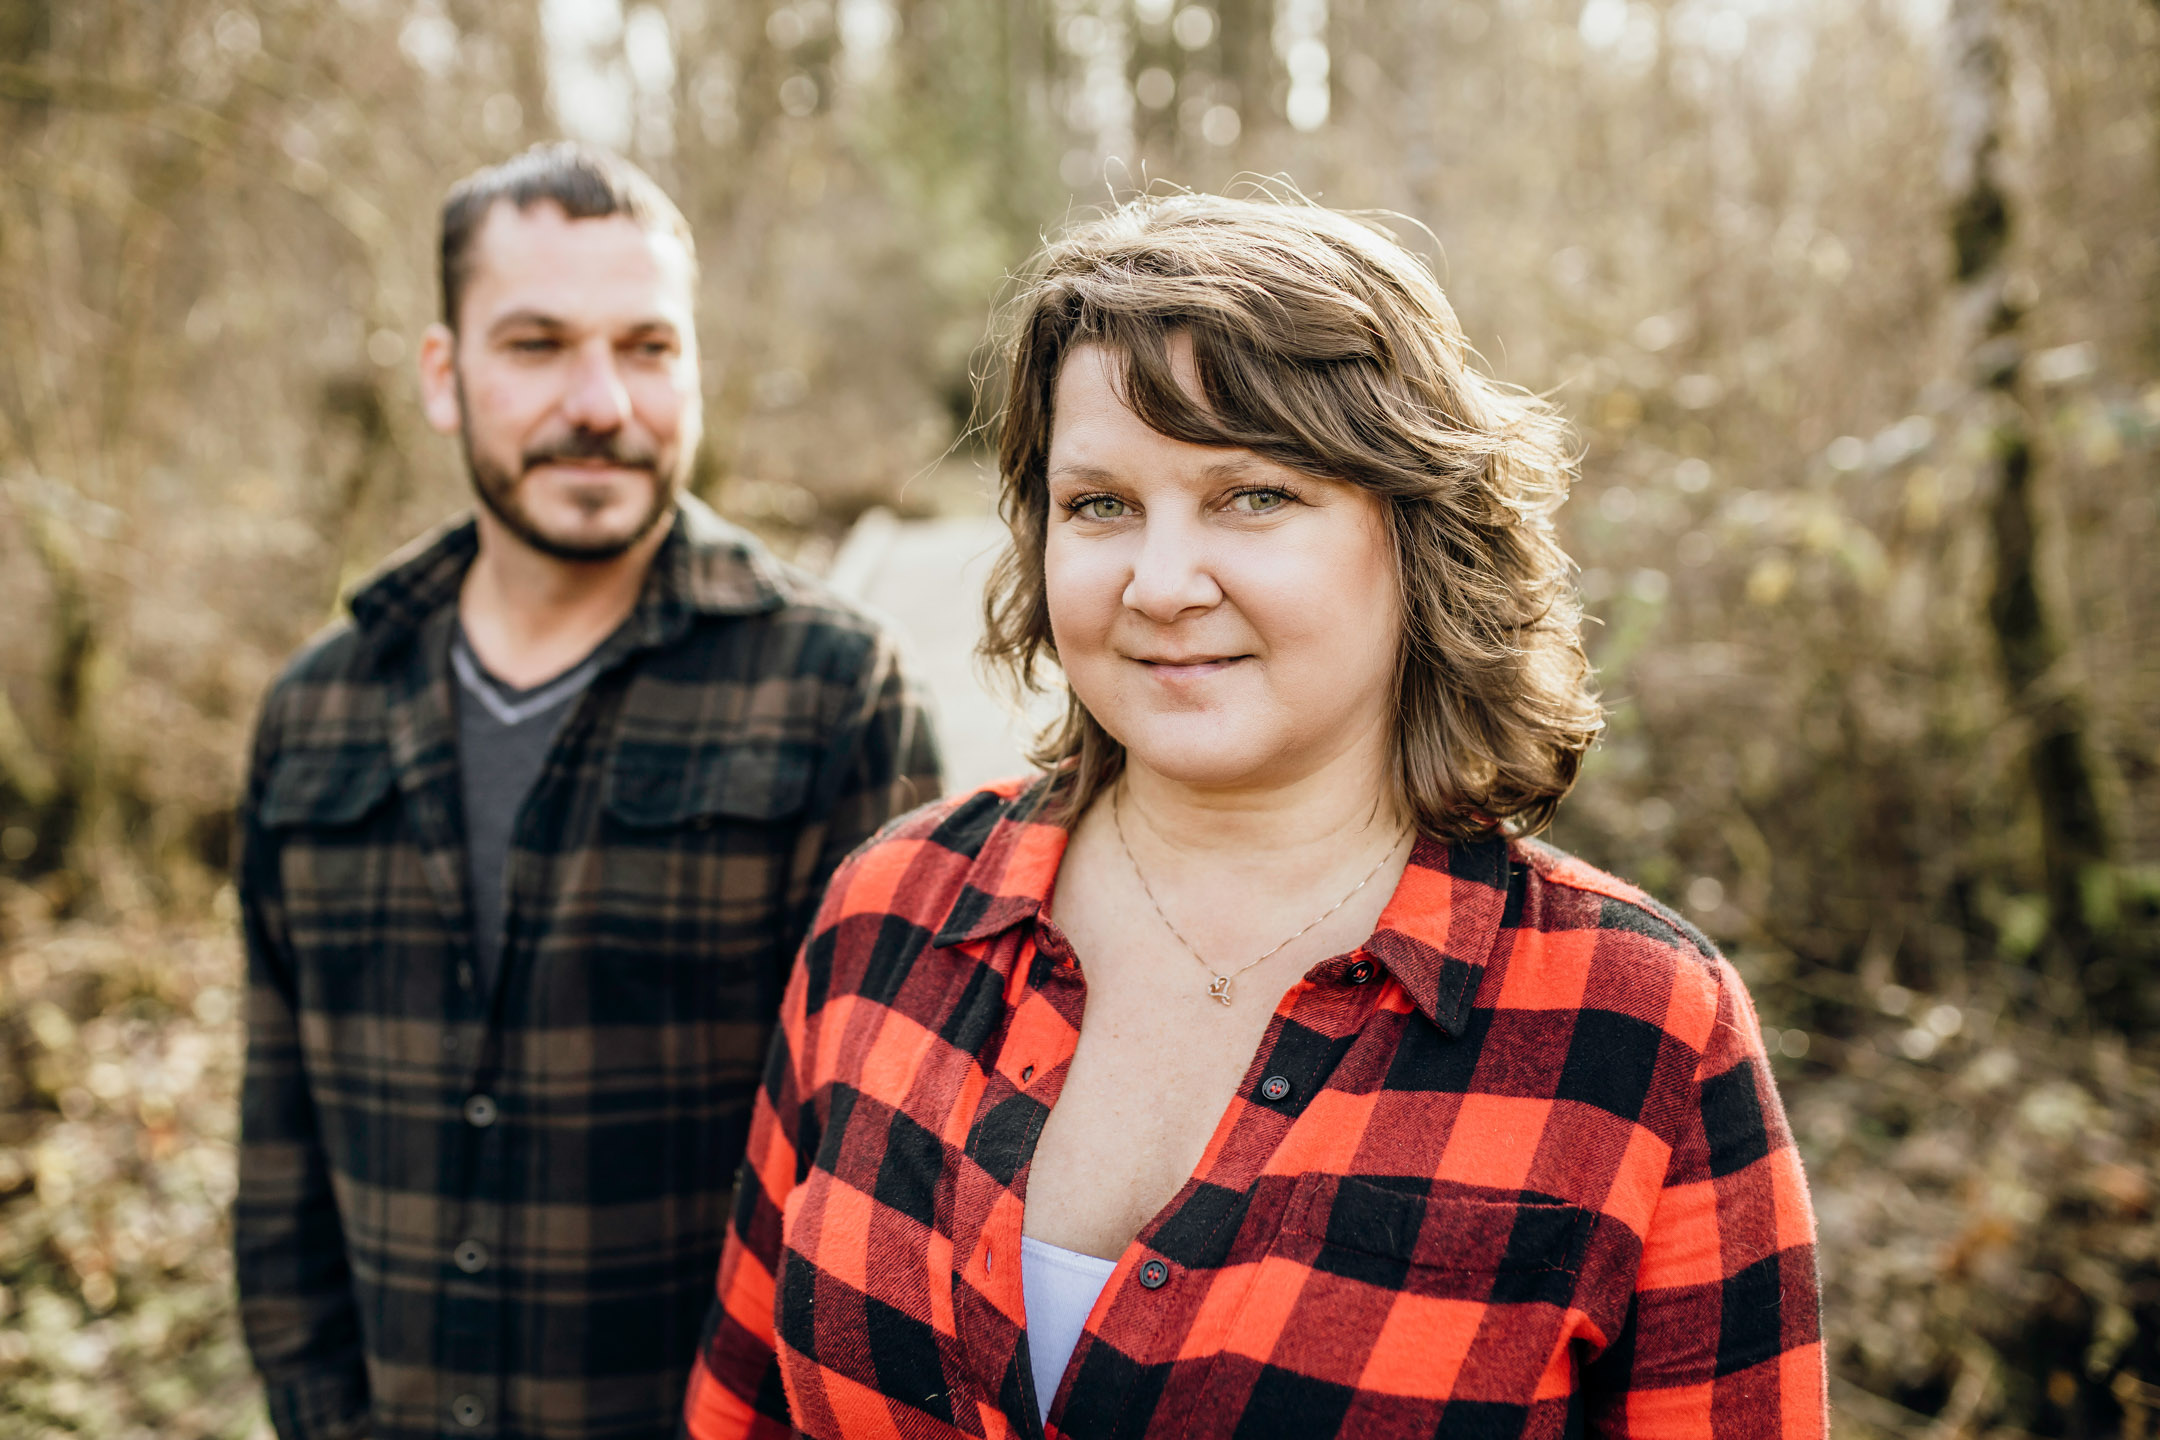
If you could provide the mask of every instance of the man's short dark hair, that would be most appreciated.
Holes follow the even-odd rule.
[[[682,242],[695,270],[696,252],[690,228],[676,205],[650,177],[629,161],[604,150],[569,141],[537,145],[502,163],[479,170],[456,184],[446,197],[442,214],[440,252],[443,322],[456,332],[463,292],[471,274],[471,243],[497,202],[508,201],[522,212],[543,201],[557,205],[573,220],[626,216],[652,232],[670,235]]]

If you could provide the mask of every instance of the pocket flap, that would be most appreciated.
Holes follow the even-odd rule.
[[[608,776],[605,801],[609,814],[636,828],[668,828],[716,816],[772,822],[802,810],[815,768],[813,755],[807,746],[757,741],[733,746],[716,746],[689,753],[667,751],[643,753],[627,748],[617,754]]]
[[[1286,1228],[1332,1245],[1442,1270],[1501,1272],[1572,1270],[1579,1266],[1590,1213],[1576,1206],[1506,1197],[1483,1198],[1455,1193],[1423,1194],[1424,1181],[1405,1181],[1399,1189],[1384,1180],[1316,1175],[1308,1178],[1309,1194],[1293,1207]]]
[[[388,752],[378,746],[359,749],[290,752],[279,758],[267,784],[260,811],[261,824],[272,829],[318,826],[351,826],[366,816],[388,793],[395,777]]]

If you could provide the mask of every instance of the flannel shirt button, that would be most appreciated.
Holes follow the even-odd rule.
[[[1266,1078],[1260,1086],[1260,1093],[1267,1101],[1281,1101],[1290,1095],[1292,1088],[1291,1083],[1282,1075],[1274,1075]]]
[[[1023,1084],[1031,1081],[1035,1070],[1034,1065],[1028,1065],[1023,1068],[1020,1078]]]
[[[486,1416],[485,1406],[479,1397],[471,1394],[464,1394],[456,1397],[451,1403],[451,1416],[459,1426],[469,1429],[480,1427]]]
[[[460,1244],[454,1252],[453,1259],[458,1269],[467,1274],[476,1274],[486,1268],[488,1261],[488,1253],[486,1247],[476,1240],[468,1239]]]
[[[1140,1283],[1146,1288],[1152,1290],[1162,1288],[1169,1280],[1169,1267],[1160,1259],[1150,1259],[1141,1266],[1139,1272]]]
[[[476,1128],[486,1128],[494,1123],[498,1115],[497,1103],[489,1096],[484,1094],[475,1094],[466,1100],[463,1107],[463,1115],[468,1124]]]
[[[1351,965],[1346,973],[1346,978],[1354,985],[1363,985],[1371,980],[1375,972],[1375,966],[1368,960],[1359,960]]]

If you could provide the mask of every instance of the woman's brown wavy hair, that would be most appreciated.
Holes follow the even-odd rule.
[[[1183,193],[1133,199],[1045,244],[1002,309],[1001,402],[993,421],[1000,473],[1000,510],[1012,536],[989,581],[981,657],[1022,693],[1051,690],[1042,662],[1056,660],[1045,588],[1048,458],[1059,369],[1074,346],[1099,343],[1119,359],[1123,398],[1150,428],[1188,443],[1246,449],[1301,472],[1359,485],[1385,500],[1404,615],[1396,688],[1395,764],[1402,803],[1421,831],[1440,839],[1467,839],[1496,829],[1529,834],[1547,825],[1603,722],[1580,637],[1581,610],[1551,520],[1573,477],[1567,426],[1543,399],[1480,374],[1454,312],[1427,268],[1377,224],[1292,198],[1243,199]],[[1122,772],[1124,752],[1065,685],[1065,715],[1039,736],[1030,759],[1061,775],[1047,804],[1070,823]],[[1172,375],[1169,338],[1189,335],[1206,405],[1196,404]]]

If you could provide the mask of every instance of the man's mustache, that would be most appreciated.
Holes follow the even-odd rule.
[[[524,471],[528,471],[538,466],[553,463],[600,461],[617,467],[656,471],[658,457],[651,449],[630,441],[619,432],[605,433],[578,429],[558,440],[528,449],[522,457]]]

